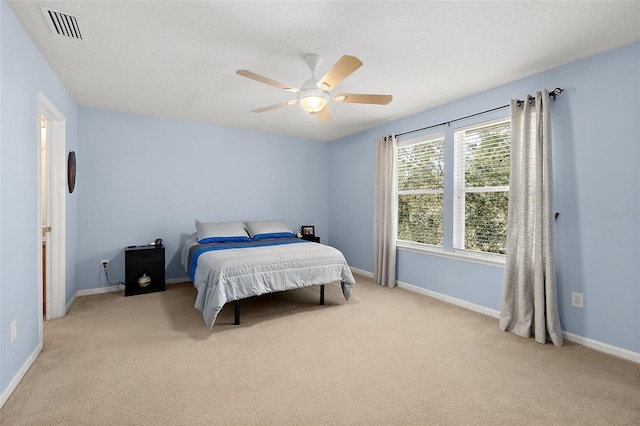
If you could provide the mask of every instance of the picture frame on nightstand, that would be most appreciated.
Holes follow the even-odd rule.
[[[316,242],[320,243],[320,238],[315,236],[315,227],[311,225],[306,225],[301,227],[302,240],[303,239],[309,241]]]
[[[301,233],[303,238],[311,238],[315,237],[315,227],[311,225],[304,225],[306,226],[301,226]]]

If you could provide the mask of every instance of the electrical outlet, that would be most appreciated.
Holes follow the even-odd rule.
[[[571,292],[571,306],[577,307],[579,308],[583,308],[583,293],[573,292]]]
[[[15,319],[11,321],[10,326],[10,341],[13,342],[17,337],[17,326],[16,319]]]
[[[101,269],[105,270],[108,269],[109,265],[109,260],[102,260],[101,263]]]

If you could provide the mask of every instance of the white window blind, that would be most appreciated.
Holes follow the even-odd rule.
[[[443,245],[443,210],[444,188],[444,136],[441,132],[429,136],[404,142],[398,145],[397,175],[398,181],[398,240],[422,243],[439,246]]]
[[[454,176],[454,248],[505,255],[510,163],[510,121],[497,121],[456,130],[454,140],[455,147]]]

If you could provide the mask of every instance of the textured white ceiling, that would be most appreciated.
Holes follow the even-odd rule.
[[[8,3],[78,105],[237,127],[325,141],[330,141],[592,55],[640,40],[640,1],[427,1],[423,2],[315,1],[39,1],[9,1]],[[356,56],[365,64],[337,87],[336,92],[393,94],[394,98],[388,106],[330,103],[335,121],[323,124],[296,105],[258,114],[248,111],[294,98],[294,94],[235,75],[236,69],[246,69],[285,84],[300,87],[311,75],[302,58],[307,53],[317,53],[325,58],[317,73],[319,77],[344,54]],[[81,17],[86,39],[77,41],[52,34],[47,25],[40,5]]]

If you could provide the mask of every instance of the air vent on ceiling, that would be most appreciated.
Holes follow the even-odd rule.
[[[84,39],[84,37],[81,19],[79,16],[72,15],[53,10],[45,7],[42,7],[46,22],[53,33],[58,35],[80,40]]]

